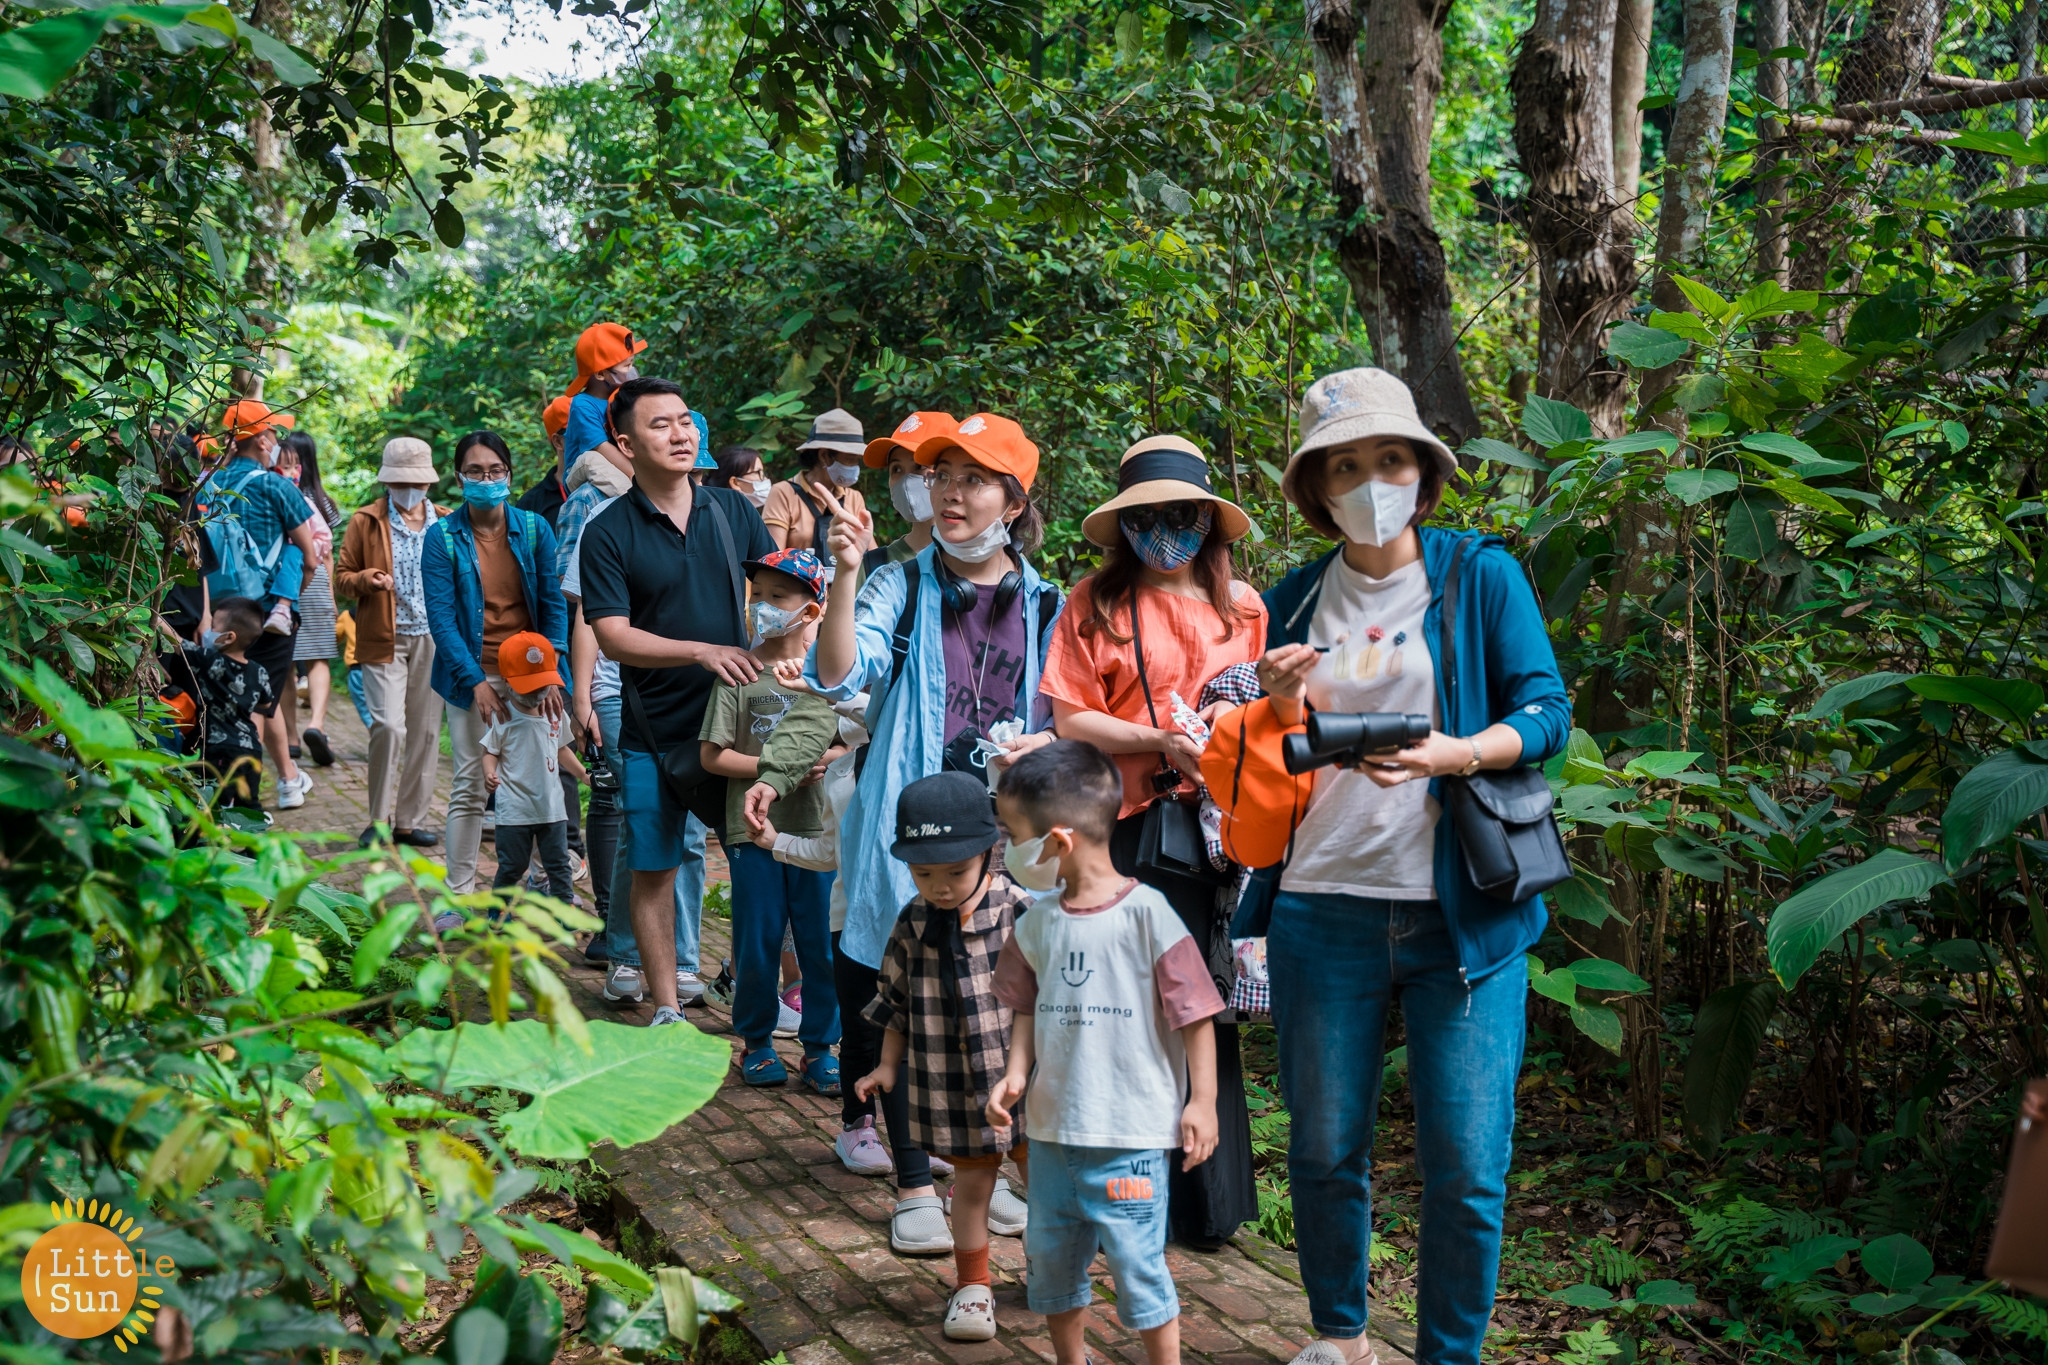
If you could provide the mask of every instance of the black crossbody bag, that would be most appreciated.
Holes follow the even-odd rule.
[[[716,778],[703,767],[701,744],[693,739],[664,750],[656,746],[654,751],[663,786],[677,805],[688,810],[706,782]],[[710,518],[718,548],[729,569],[738,633],[743,640],[746,636],[745,619],[746,585],[729,522],[719,502],[699,489],[696,496],[705,497],[705,509]],[[621,690],[640,732],[650,747],[655,746],[654,731],[626,665],[620,665]]]
[[[1572,872],[1554,817],[1552,793],[1541,767],[1525,766],[1443,778],[1444,806],[1450,814],[1471,882],[1486,895],[1507,902],[1519,902],[1571,878]],[[1463,562],[1477,541],[1464,540],[1454,549],[1444,584],[1441,665],[1448,695],[1456,698],[1455,644],[1458,601]]]
[[[1179,785],[1181,775],[1161,758],[1162,767],[1154,781],[1172,780],[1163,786],[1161,796],[1142,811],[1138,853],[1135,870],[1141,880],[1149,874],[1219,886],[1222,879],[1208,859],[1197,803],[1177,800],[1170,789]],[[1160,729],[1147,675],[1134,589],[1130,604],[1133,643],[1141,689],[1144,693],[1152,726]]]

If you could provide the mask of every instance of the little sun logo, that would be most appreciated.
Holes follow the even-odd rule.
[[[50,1208],[59,1223],[37,1239],[22,1266],[22,1291],[35,1320],[55,1336],[84,1340],[112,1332],[115,1345],[124,1353],[148,1333],[161,1304],[160,1280],[168,1280],[176,1271],[170,1256],[150,1257],[138,1243],[144,1228],[120,1209],[98,1200],[67,1200]]]

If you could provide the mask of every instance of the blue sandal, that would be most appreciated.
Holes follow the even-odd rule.
[[[827,1097],[838,1097],[841,1093],[841,1081],[838,1060],[828,1052],[805,1058],[802,1065],[801,1074],[804,1083],[820,1095]]]
[[[744,1054],[741,1067],[743,1080],[747,1085],[755,1087],[770,1087],[785,1084],[788,1078],[786,1067],[772,1047],[763,1047]]]

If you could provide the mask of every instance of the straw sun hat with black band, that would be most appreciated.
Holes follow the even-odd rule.
[[[1119,465],[1117,494],[1087,515],[1082,524],[1085,538],[1102,549],[1119,544],[1118,514],[1126,508],[1177,502],[1212,502],[1228,540],[1235,541],[1250,533],[1250,519],[1239,507],[1212,491],[1205,458],[1188,438],[1159,434],[1139,441],[1125,452]]]

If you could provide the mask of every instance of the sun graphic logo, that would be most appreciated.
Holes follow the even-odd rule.
[[[72,1339],[87,1339],[113,1333],[114,1344],[124,1353],[147,1333],[161,1306],[161,1282],[176,1273],[171,1256],[150,1257],[139,1241],[145,1229],[119,1208],[95,1199],[52,1202],[51,1212],[60,1221],[36,1240],[22,1267],[22,1291],[35,1321],[55,1335]]]

